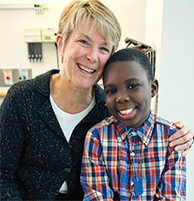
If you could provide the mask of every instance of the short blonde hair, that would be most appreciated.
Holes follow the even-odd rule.
[[[101,35],[106,41],[108,44],[113,45],[112,55],[115,52],[118,47],[121,36],[121,28],[119,23],[116,17],[112,11],[102,3],[100,1],[96,0],[74,0],[65,6],[65,7],[62,11],[61,15],[60,16],[58,28],[58,34],[61,34],[63,38],[62,41],[62,50],[63,48],[65,43],[70,35],[80,24],[84,19],[87,24],[88,21],[92,19],[93,21],[93,28],[97,29]]]

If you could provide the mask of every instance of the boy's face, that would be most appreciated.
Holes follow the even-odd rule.
[[[133,128],[137,128],[142,126],[149,116],[150,108],[151,97],[153,97],[157,94],[158,88],[158,84],[157,80],[149,82],[147,73],[140,64],[134,61],[117,61],[112,63],[106,68],[103,79],[104,91],[106,103],[110,113],[119,121],[126,126],[129,126]]]

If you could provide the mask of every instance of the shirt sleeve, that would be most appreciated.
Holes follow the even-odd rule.
[[[168,201],[175,200],[186,200],[186,158],[182,156],[182,151],[176,151],[172,148],[168,147],[168,149],[165,163],[165,167],[162,173],[161,177],[156,193],[154,201],[155,200],[170,200]]]
[[[84,150],[82,160],[82,167],[80,180],[84,191],[84,200],[105,200],[109,201],[113,200],[114,196],[114,194],[110,186],[109,185],[109,181],[108,174],[106,170],[106,165],[103,159],[102,148],[100,143],[98,139],[94,137],[94,135],[90,132],[88,132],[85,141]]]
[[[0,196],[2,200],[22,200],[19,193],[17,185],[15,182],[15,173],[18,168],[19,159],[21,155],[23,147],[23,136],[21,119],[19,113],[18,105],[15,103],[14,98],[15,96],[13,88],[10,88],[0,108],[0,124],[1,146],[1,166],[0,170],[1,178],[1,196]]]

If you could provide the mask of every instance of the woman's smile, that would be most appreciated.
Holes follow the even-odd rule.
[[[85,73],[93,74],[96,70],[91,69],[86,67],[79,64],[77,64],[80,70]]]

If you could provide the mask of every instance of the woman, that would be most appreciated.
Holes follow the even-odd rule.
[[[10,88],[0,108],[1,152],[1,200],[82,200],[83,194],[79,179],[80,174],[82,153],[85,136],[89,128],[109,115],[108,111],[105,105],[103,91],[96,83],[100,79],[103,68],[110,55],[117,49],[121,34],[120,26],[114,14],[106,7],[98,1],[88,0],[90,1],[74,1],[67,5],[62,12],[59,22],[59,32],[57,38],[58,49],[62,57],[62,66],[60,71],[56,70],[52,70],[33,79],[17,83]],[[175,134],[174,141],[175,145],[179,143],[186,143],[179,148],[184,149],[192,144],[192,133],[189,127],[183,127],[183,129]],[[181,135],[185,137],[180,138]]]

